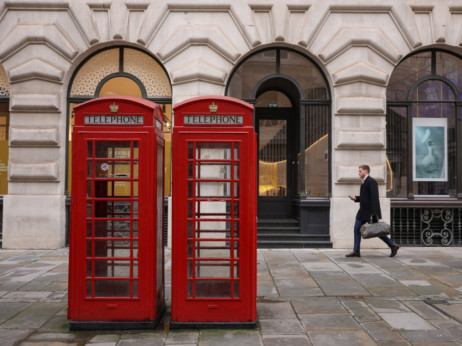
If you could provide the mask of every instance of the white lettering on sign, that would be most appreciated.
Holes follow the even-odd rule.
[[[140,115],[85,115],[84,120],[84,124],[89,125],[142,125],[144,122],[144,116]]]
[[[184,124],[187,125],[243,125],[243,115],[184,115]]]

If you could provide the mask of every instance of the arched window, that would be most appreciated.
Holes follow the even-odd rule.
[[[229,79],[225,95],[241,99],[255,105],[255,128],[258,134],[257,154],[258,160],[258,212],[259,220],[268,219],[291,219],[296,218],[300,220],[311,217],[316,203],[321,203],[323,208],[318,220],[325,220],[326,230],[328,234],[328,212],[331,187],[330,157],[331,105],[328,84],[322,72],[313,60],[299,52],[285,48],[268,48],[251,55],[237,65]],[[299,224],[305,233],[309,232],[308,228],[316,226],[303,221]]]
[[[387,196],[391,198],[446,197],[462,197],[462,131],[461,127],[462,59],[449,52],[432,50],[417,53],[403,60],[396,68],[391,76],[387,92],[387,157],[388,163]]]
[[[69,110],[69,145],[68,152],[71,153],[71,135],[74,122],[73,115],[73,110],[76,104],[81,103],[94,98],[108,96],[132,96],[147,99],[162,105],[165,116],[164,130],[165,144],[165,194],[170,195],[171,143],[171,85],[167,73],[159,63],[151,56],[137,49],[125,47],[113,47],[96,53],[85,60],[74,73],[69,86],[68,98]],[[68,181],[67,188],[69,194],[71,190],[71,158],[69,154],[68,165]]]

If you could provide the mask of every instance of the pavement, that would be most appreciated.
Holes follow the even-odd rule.
[[[362,250],[362,258],[344,258],[345,254],[351,250],[325,249],[258,249],[258,297],[257,301],[258,327],[252,330],[169,330],[170,282],[171,254],[167,249],[166,270],[167,312],[158,328],[151,331],[89,331],[70,332],[68,328],[67,309],[68,248],[56,250],[0,250],[0,345],[54,346],[61,345],[123,346],[134,345],[266,345],[419,345],[462,345],[462,247],[434,247],[428,248],[402,247],[396,257],[389,258],[389,250]]]

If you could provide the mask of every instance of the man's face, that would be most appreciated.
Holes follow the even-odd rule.
[[[367,174],[367,170],[363,170],[362,168],[359,168],[359,176],[362,180],[363,179],[365,178]]]

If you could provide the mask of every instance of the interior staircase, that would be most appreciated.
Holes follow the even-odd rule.
[[[332,243],[329,235],[321,234],[300,234],[299,220],[293,219],[259,219],[257,223],[257,248],[332,248]]]

